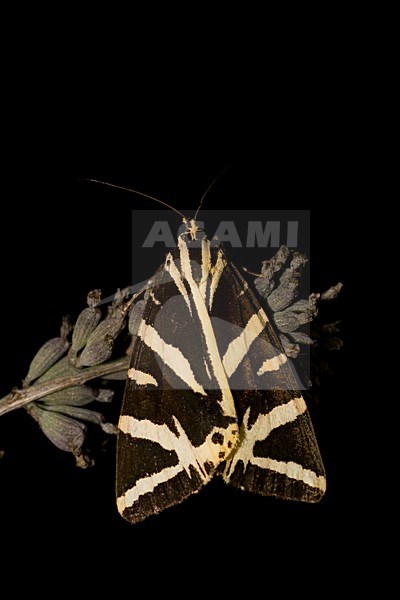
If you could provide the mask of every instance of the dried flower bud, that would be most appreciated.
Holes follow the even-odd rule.
[[[292,305],[290,306],[290,310],[293,312],[301,313],[310,311],[310,304],[309,300],[307,300],[303,299],[296,302]]]
[[[262,268],[261,272],[263,278],[268,279],[272,279],[273,275],[281,270],[288,258],[290,254],[290,250],[285,246],[281,246],[275,256],[269,260],[262,263]]]
[[[270,294],[267,300],[269,306],[273,312],[281,311],[288,307],[291,303],[296,295],[297,285],[297,279],[288,281],[285,285],[281,285]]]
[[[118,310],[113,316],[110,316],[101,321],[89,337],[87,341],[86,346],[76,361],[76,367],[94,366],[103,363],[111,357],[113,348],[114,341],[123,328],[125,319],[125,314],[122,310]]]
[[[339,326],[341,323],[341,321],[335,321],[337,322],[324,324],[322,327],[322,332],[325,334],[330,335],[334,335],[339,333],[340,331]]]
[[[130,312],[128,328],[129,332],[132,336],[136,336],[141,322],[146,304],[146,300],[142,300],[133,304]]]
[[[276,282],[274,278],[275,274],[279,273],[288,259],[290,252],[286,246],[281,246],[276,255],[269,260],[262,263],[261,276],[258,276],[255,280],[255,286],[260,295],[266,298],[269,296],[276,286]]]
[[[288,311],[284,311],[282,312],[278,312],[274,314],[274,319],[275,323],[281,332],[285,333],[294,332],[300,325],[300,321],[297,314]]]
[[[33,403],[29,405],[28,410],[38,423],[43,432],[54,445],[61,450],[71,452],[76,455],[80,454],[85,437],[86,427],[83,423],[77,421],[57,412],[45,410]]]
[[[44,373],[37,381],[37,383],[42,383],[56,379],[65,377],[69,377],[80,373],[79,369],[78,369],[71,365],[67,356],[60,360]]]
[[[126,290],[121,290],[119,287],[114,294],[114,298],[112,303],[109,307],[109,316],[113,316],[117,310],[121,307],[125,298],[125,296]]]
[[[294,252],[292,260],[290,266],[290,270],[295,271],[300,271],[306,264],[308,262],[308,258],[304,255],[298,252]]]
[[[111,357],[113,349],[114,341],[111,337],[104,337],[87,344],[76,362],[76,366],[80,368],[98,365],[106,361]]]
[[[97,390],[85,385],[80,385],[74,386],[53,393],[43,397],[40,402],[47,406],[47,405],[56,406],[62,405],[81,406],[85,406],[95,401],[106,403],[111,402],[114,392],[108,389]]]
[[[100,426],[107,434],[116,434],[118,430],[115,426],[109,423],[106,423],[104,416],[100,413],[78,406],[62,405],[56,406],[46,405],[46,411],[53,412],[62,413],[62,414],[77,420],[93,423]]]
[[[264,278],[265,277],[257,277],[254,282],[256,288],[258,292],[262,297],[266,298],[271,292],[274,288],[275,287],[275,283],[273,280]]]
[[[60,337],[64,339],[67,339],[73,328],[71,322],[70,315],[66,315],[62,317],[62,322],[60,330]]]
[[[123,314],[127,313],[132,303],[132,295],[134,295],[134,289],[132,285],[127,287],[122,289],[122,290],[118,288],[115,294],[114,294],[112,303],[109,307],[108,312],[108,316],[118,316],[118,313]]]
[[[333,286],[323,293],[322,292],[321,299],[323,301],[329,301],[337,298],[339,295],[343,286],[343,284],[339,282],[336,286]]]
[[[297,344],[293,344],[286,336],[282,335],[280,335],[280,339],[284,349],[285,354],[290,358],[296,358],[300,352],[300,346]]]
[[[58,337],[60,338],[54,338],[46,342],[40,349],[32,360],[27,376],[24,381],[24,386],[26,387],[30,385],[30,383],[38,378],[48,371],[48,369],[54,365],[68,349],[69,344],[64,338]]]
[[[99,390],[95,390],[96,400],[98,402],[104,403],[108,403],[111,402],[114,396],[114,391],[109,389],[103,389]]]
[[[73,333],[72,340],[71,352],[76,355],[86,344],[90,335],[91,335],[98,325],[102,315],[100,309],[92,307],[90,307],[83,310],[80,314],[76,322]]]
[[[87,455],[83,454],[77,454],[76,456],[75,454],[76,465],[78,468],[85,469],[90,467],[94,465],[94,460],[88,457]]]
[[[100,302],[101,298],[101,291],[100,289],[96,289],[91,291],[90,291],[87,296],[87,301],[88,307],[93,307],[97,305]]]
[[[95,330],[91,334],[87,342],[87,346],[88,345],[98,340],[107,336],[112,337],[110,338],[115,339],[121,331],[124,325],[125,316],[122,311],[118,311],[114,316],[110,316],[106,317],[103,321],[99,323]]]
[[[84,406],[96,400],[95,392],[91,387],[83,385],[79,385],[77,386],[73,386],[53,393],[43,397],[41,400],[42,404],[54,406],[63,405]]]
[[[290,336],[297,344],[312,345],[314,344],[314,341],[306,334],[302,332],[296,331],[290,332]]]

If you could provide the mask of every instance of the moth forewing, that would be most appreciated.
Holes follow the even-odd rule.
[[[179,241],[178,249],[167,256],[165,263],[153,278],[152,293],[147,296],[147,301],[134,346],[119,426],[117,466],[117,502],[120,513],[131,522],[137,522],[183,500],[208,482],[220,464],[231,454],[238,441],[238,425],[234,401],[223,365],[205,299],[208,295],[209,282],[204,283],[205,268],[211,271],[210,248],[207,242],[199,248],[189,250],[188,243],[182,236]],[[200,276],[195,278],[194,265],[198,265]]]
[[[325,472],[307,407],[299,390],[300,382],[266,314],[234,265],[227,262],[213,302],[212,319],[224,366],[228,375],[240,426],[240,441],[232,456],[228,459],[223,472],[225,481],[237,487],[262,494],[300,501],[315,502],[321,499],[326,489]]]

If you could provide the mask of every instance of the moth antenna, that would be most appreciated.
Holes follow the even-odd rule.
[[[167,207],[181,216],[186,222],[188,220],[186,216],[182,213],[167,203],[161,200],[150,195],[131,188],[126,187],[99,180],[93,179],[85,179],[85,181],[96,183],[113,188],[122,190],[130,192],[152,200],[161,204]]]
[[[231,166],[232,165],[229,165],[218,174],[206,189],[201,198],[199,206],[196,212],[193,220],[196,221],[197,216],[202,206],[204,200],[207,195],[211,189],[214,185],[219,179]]]

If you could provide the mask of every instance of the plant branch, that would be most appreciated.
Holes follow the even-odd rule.
[[[52,393],[69,387],[85,383],[87,381],[107,375],[127,370],[129,366],[129,357],[116,360],[96,366],[83,369],[81,373],[71,376],[55,379],[41,384],[37,384],[21,390],[15,388],[11,393],[0,399],[0,416],[12,411]]]

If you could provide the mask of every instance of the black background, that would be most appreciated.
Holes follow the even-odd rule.
[[[86,130],[82,117],[78,127],[41,137],[39,128],[22,136],[16,159],[10,159],[9,179],[14,183],[4,194],[1,223],[2,288],[1,301],[2,360],[0,386],[2,396],[23,379],[32,356],[43,342],[58,334],[61,314],[77,315],[84,305],[87,291],[100,286],[106,295],[131,282],[131,208],[158,209],[147,200],[82,181],[89,177],[129,186],[159,197],[179,208],[197,207],[198,199],[211,180],[228,165],[232,166],[209,194],[205,207],[229,210],[234,201],[240,209],[311,208],[311,288],[321,291],[340,280],[347,284],[337,308],[340,319],[345,317],[345,307],[351,300],[351,281],[346,266],[350,224],[345,210],[351,194],[348,187],[349,159],[333,123],[314,128],[295,129],[296,117],[283,135],[281,130],[271,139],[249,130],[249,137],[237,137],[233,120],[225,119],[225,129],[180,123],[179,135],[173,123],[165,130],[141,131],[118,122],[107,124],[107,132],[100,118]],[[78,560],[97,556],[100,564],[118,555],[120,562],[134,560],[137,569],[175,558],[200,557],[199,548],[205,548],[203,570],[211,570],[215,553],[226,570],[229,566],[228,556],[260,557],[260,549],[253,550],[256,541],[261,544],[261,560],[266,565],[273,555],[293,561],[305,558],[310,564],[346,535],[348,520],[353,518],[347,442],[345,363],[353,342],[347,319],[343,327],[346,346],[336,365],[336,374],[325,388],[312,414],[328,476],[328,494],[319,506],[292,504],[238,492],[217,481],[183,504],[132,528],[119,517],[114,504],[114,445],[112,441],[93,469],[83,471],[76,469],[72,458],[53,447],[23,410],[0,418],[0,446],[6,453],[0,464],[0,526],[2,545],[24,547],[32,555],[39,539],[48,555],[73,543]]]

